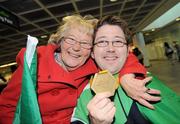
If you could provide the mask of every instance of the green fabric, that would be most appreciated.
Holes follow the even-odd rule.
[[[78,120],[84,123],[85,124],[90,124],[90,122],[88,116],[88,112],[87,107],[86,107],[89,102],[93,97],[92,91],[91,91],[89,83],[86,87],[78,100],[77,106],[75,107],[74,111],[71,122],[72,121]],[[115,113],[115,118],[114,123],[119,124],[124,124],[126,121],[126,117],[119,102],[118,96],[117,94],[117,90],[114,97],[114,99],[116,110],[118,110],[119,111]],[[121,87],[118,88],[118,93],[120,94],[121,100],[123,104],[124,109],[125,107],[126,114],[128,114],[132,103],[132,100],[128,97],[127,96]],[[114,75],[114,77],[117,77],[117,75]]]
[[[40,124],[42,123],[38,103],[36,91],[36,87],[37,65],[37,55],[35,50],[35,52],[31,63],[30,70],[29,68],[26,59],[26,54],[24,54],[24,66],[22,82],[22,89],[21,93],[16,110],[14,119],[13,124]]]
[[[143,115],[149,119],[149,120],[155,124],[180,124],[180,96],[178,95],[168,87],[165,85],[156,77],[151,74],[147,74],[150,76],[153,76],[152,82],[147,85],[147,87],[148,87],[160,90],[161,92],[161,101],[157,103],[154,103],[155,109],[156,110],[151,110],[139,104],[138,105],[139,108]]]
[[[162,99],[161,102],[155,103],[154,104],[154,105],[156,109],[155,110],[151,110],[139,104],[138,105],[139,108],[142,114],[149,120],[154,124],[180,124],[180,97],[177,95],[160,81],[155,77],[153,77],[152,81],[148,84],[148,88],[149,87],[161,90],[161,95]],[[79,99],[78,98],[78,102],[73,114],[72,119],[71,121],[80,120],[80,121],[86,123],[84,124],[89,124],[88,112],[87,107],[86,107],[88,103],[93,97],[92,92],[89,85],[88,85],[81,95]],[[126,122],[126,118],[121,106],[119,100],[117,96],[117,92],[116,92],[114,100],[115,105],[116,109],[114,124],[123,124]],[[119,87],[118,90],[119,95],[125,109],[127,116],[129,113],[129,111],[132,104],[132,100],[129,98],[121,87]]]

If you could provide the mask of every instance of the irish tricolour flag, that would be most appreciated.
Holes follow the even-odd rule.
[[[36,47],[38,42],[37,38],[33,37],[28,35],[26,51],[24,55],[24,66],[22,82],[22,88],[20,97],[17,105],[14,119],[13,124],[42,124],[41,117],[38,104],[37,95],[36,85],[37,77],[37,58]]]

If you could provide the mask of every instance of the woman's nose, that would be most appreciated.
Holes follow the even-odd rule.
[[[81,44],[78,42],[77,42],[72,46],[73,50],[78,51],[81,49]]]

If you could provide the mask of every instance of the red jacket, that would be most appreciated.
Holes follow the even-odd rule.
[[[77,99],[84,87],[88,82],[90,75],[91,75],[98,71],[92,59],[89,59],[86,64],[76,70],[69,72],[64,71],[55,61],[54,56],[54,51],[58,48],[54,45],[48,45],[44,46],[38,47],[38,77],[37,79],[38,99],[42,120],[44,124],[52,124],[50,123],[57,124],[55,123],[62,124],[69,124],[72,113],[77,101]],[[17,102],[20,95],[21,89],[22,76],[23,66],[23,58],[25,49],[22,49],[19,53],[16,59],[18,66],[17,70],[14,73],[6,88],[1,92],[0,99],[0,124],[12,124],[16,107]],[[122,75],[126,73],[141,73],[145,74],[146,72],[145,68],[139,64],[137,59],[134,55],[130,54],[124,68],[122,69],[121,74]]]

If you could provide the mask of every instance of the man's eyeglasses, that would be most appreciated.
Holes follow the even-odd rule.
[[[65,42],[66,43],[72,45],[76,45],[74,44],[79,43],[82,48],[87,49],[91,49],[92,48],[92,44],[88,43],[86,42],[88,41],[78,41],[73,38],[69,37],[63,37],[63,39]]]
[[[109,42],[111,41],[101,40],[103,41],[99,41],[93,44],[99,47],[106,47],[111,43]],[[122,41],[117,41],[119,40],[115,41],[112,41],[111,44],[112,42],[112,46],[117,47],[124,47],[122,46],[126,45],[128,44]]]

